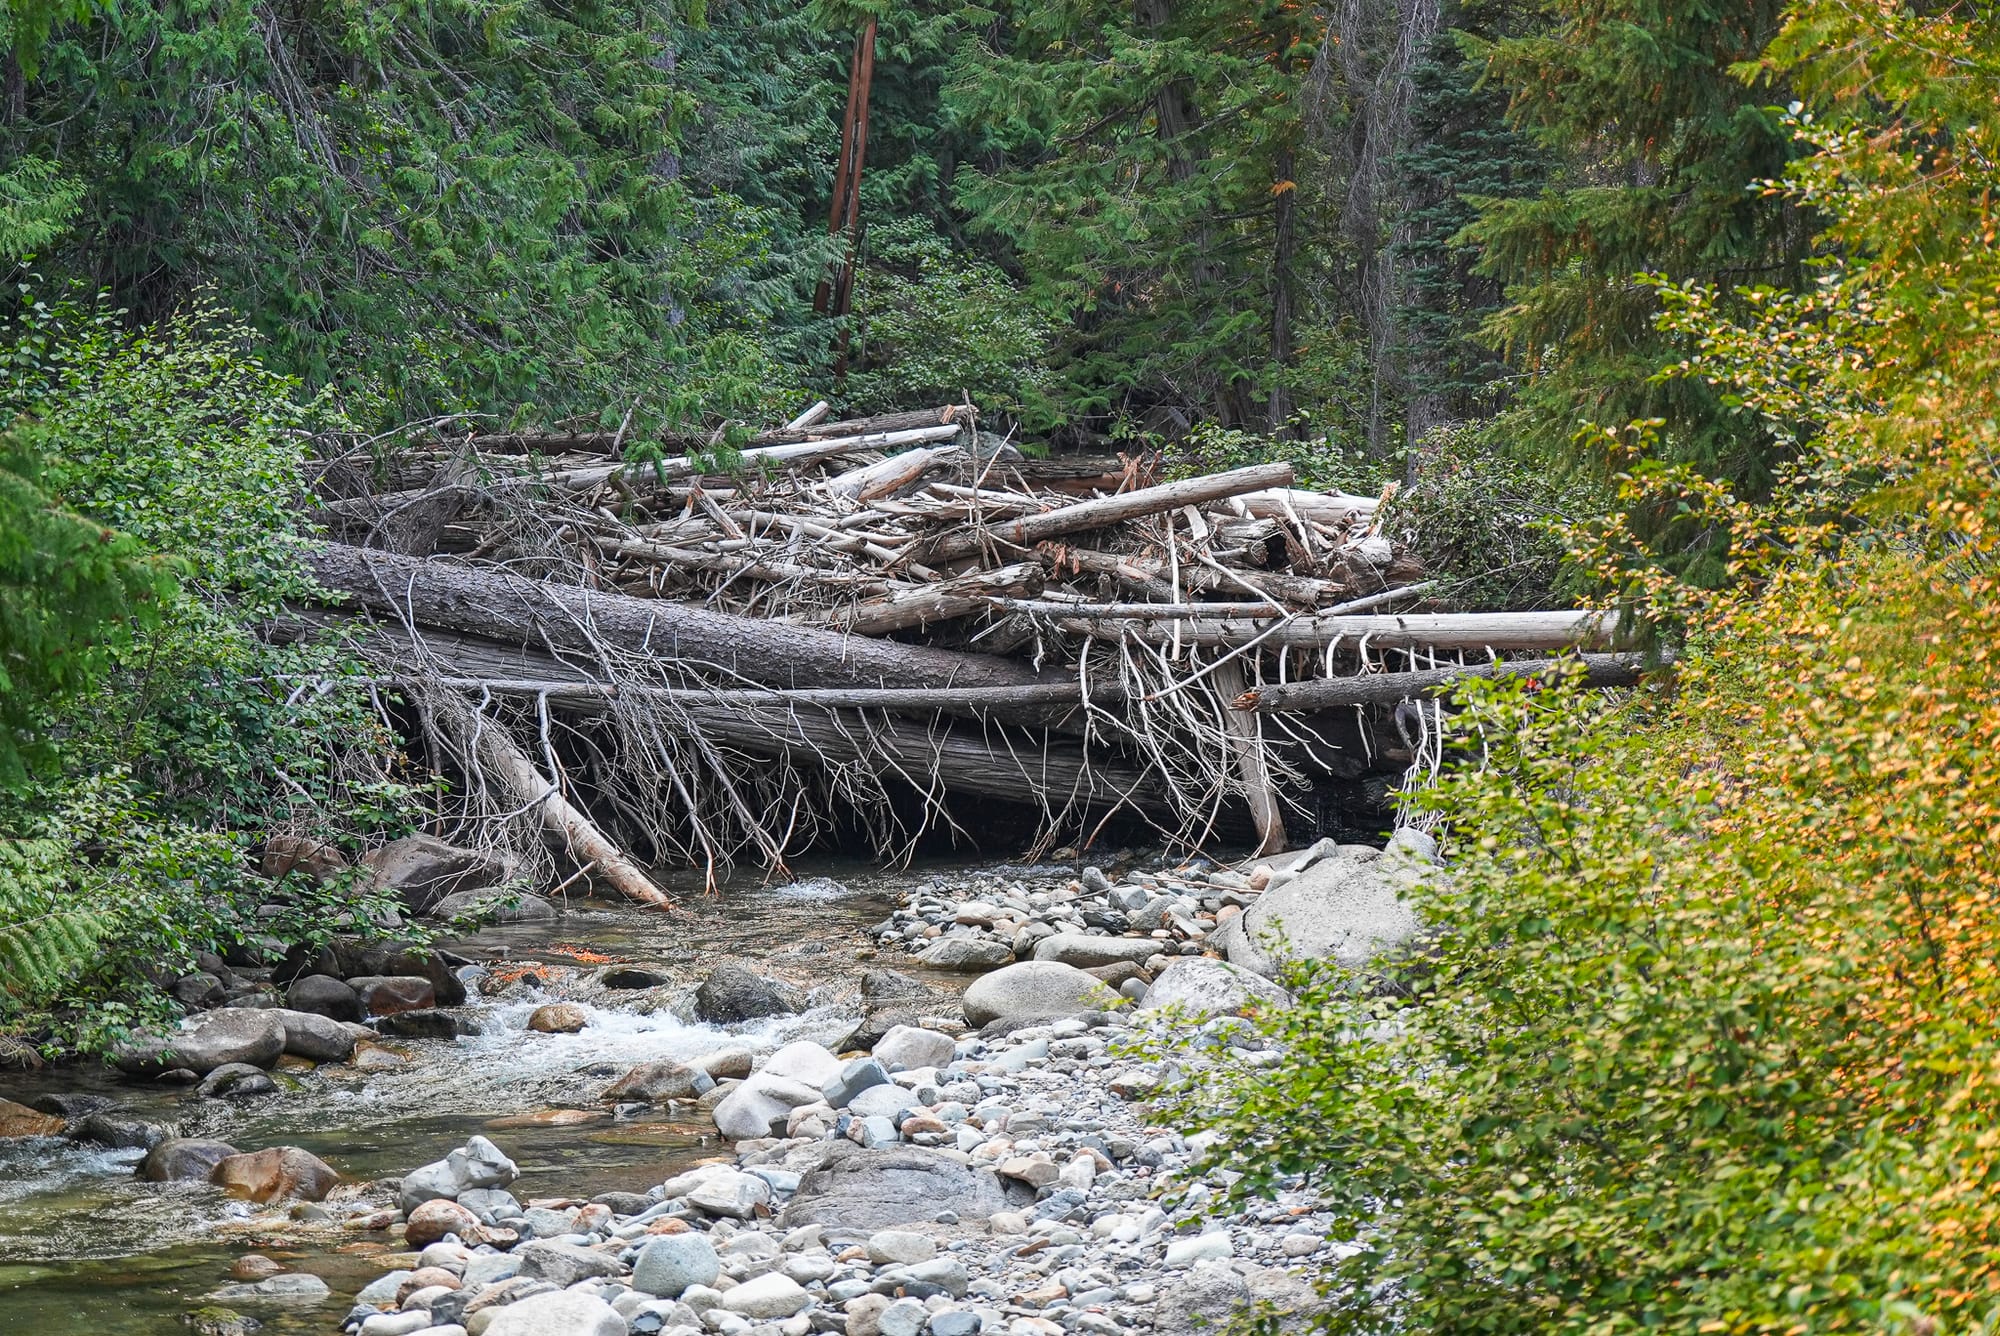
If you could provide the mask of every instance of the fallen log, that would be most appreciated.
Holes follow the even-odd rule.
[[[1242,692],[1231,703],[1233,710],[1263,712],[1301,712],[1345,706],[1393,705],[1422,696],[1440,695],[1454,684],[1471,678],[1546,677],[1580,665],[1586,687],[1619,687],[1635,685],[1650,668],[1643,656],[1632,654],[1585,654],[1556,658],[1544,658],[1448,667],[1430,670],[1309,680],[1268,686]],[[1670,658],[1651,668],[1670,665]]]
[[[1205,646],[1325,649],[1337,643],[1384,648],[1431,648],[1445,650],[1550,650],[1601,645],[1609,641],[1616,620],[1612,614],[1595,612],[1373,615],[1301,615],[1285,617],[1214,619],[1169,617],[1151,621],[1098,622],[1087,619],[1061,619],[1059,629],[1093,638],[1115,640],[1126,637]]]
[[[1228,708],[1221,712],[1232,756],[1249,807],[1257,840],[1252,857],[1262,857],[1284,850],[1287,840],[1283,817],[1260,724],[1248,714]],[[1218,664],[1213,673],[1217,687],[1226,697],[1242,692],[1247,679],[1241,660],[1233,659]]]
[[[980,613],[995,604],[1005,604],[1017,596],[1037,594],[1042,589],[1044,574],[1040,563],[1020,563],[989,571],[977,571],[929,585],[900,584],[885,596],[843,607],[794,617],[796,624],[822,626],[853,634],[877,636]]]
[[[958,405],[878,415],[859,419],[823,422],[827,406],[822,400],[778,430],[762,432],[748,441],[751,446],[795,444],[815,439],[864,435],[962,423],[969,417],[968,409]],[[615,431],[535,432],[491,433],[472,436],[468,443],[481,452],[515,454],[607,453],[622,446],[623,441]],[[697,433],[664,432],[652,438],[680,448],[702,449],[708,438]]]
[[[1291,464],[1275,462],[1141,489],[994,524],[944,534],[931,542],[921,558],[931,563],[970,557],[999,544],[1026,549],[1043,540],[1153,515],[1185,505],[1203,503],[1269,487],[1290,485],[1294,475]]]
[[[434,719],[467,755],[480,777],[496,780],[514,807],[534,811],[551,841],[562,846],[579,867],[594,867],[595,875],[635,902],[665,908],[672,901],[627,854],[561,793],[560,786],[532,763],[498,722],[475,714],[456,699],[446,695],[425,701]]]
[[[677,603],[547,583],[492,569],[476,569],[333,544],[307,548],[304,561],[318,583],[350,604],[423,628],[440,628],[513,644],[561,648],[591,656],[607,654],[678,660],[754,683],[785,686],[1017,686],[1050,680],[1030,666],[990,656],[844,635],[837,632],[717,612]]]

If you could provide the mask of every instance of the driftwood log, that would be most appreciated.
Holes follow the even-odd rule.
[[[1240,692],[1232,703],[1237,711],[1302,712],[1345,706],[1381,706],[1441,694],[1457,682],[1477,678],[1518,677],[1552,677],[1564,671],[1581,672],[1583,685],[1591,687],[1623,687],[1635,685],[1648,670],[1669,666],[1671,659],[1650,666],[1643,656],[1631,654],[1585,654],[1566,657],[1507,661],[1409,672],[1375,674],[1278,684]]]

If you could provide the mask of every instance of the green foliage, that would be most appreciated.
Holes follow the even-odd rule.
[[[77,212],[84,194],[82,183],[62,174],[54,163],[27,156],[0,173],[0,264],[12,264],[26,260],[61,237]]]
[[[1170,478],[1192,477],[1267,462],[1287,462],[1293,464],[1298,487],[1374,497],[1388,480],[1387,465],[1341,446],[1330,434],[1275,437],[1203,423],[1168,449],[1165,473]]]
[[[82,970],[104,931],[104,915],[93,907],[76,903],[66,894],[64,850],[59,843],[45,839],[0,840],[0,1024],[5,1024],[12,1014],[43,1001],[58,985]]]
[[[1461,426],[1435,429],[1421,444],[1413,482],[1393,497],[1382,518],[1386,530],[1418,556],[1430,576],[1443,582],[1432,598],[1449,607],[1488,611],[1537,609],[1562,605],[1575,596],[1579,579],[1566,570],[1571,528],[1601,511],[1611,497],[1586,479],[1557,472],[1515,454],[1492,426]]]
[[[968,393],[987,412],[1015,413],[1044,394],[1050,381],[1045,357],[1055,334],[1054,323],[1028,303],[996,265],[954,255],[948,241],[920,217],[879,225],[868,233],[868,255],[857,282],[856,370],[849,380],[848,397],[858,409],[888,411],[907,404],[950,402]]]

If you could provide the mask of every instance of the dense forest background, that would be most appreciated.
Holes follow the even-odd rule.
[[[0,1057],[98,1047],[171,1006],[155,985],[204,949],[368,927],[379,911],[357,881],[272,892],[254,856],[278,832],[361,846],[422,821],[428,789],[360,691],[298,689],[364,677],[332,647],[259,634],[297,588],[318,451],[383,451],[438,420],[722,429],[777,420],[822,395],[855,412],[970,397],[1032,449],[1167,449],[1177,469],[1283,456],[1320,484],[1402,491],[1391,508],[1458,604],[1502,609],[1601,601],[1675,666],[1638,693],[1468,686],[1453,718],[1463,757],[1435,792],[1453,878],[1417,893],[1436,949],[1387,992],[1298,979],[1303,1006],[1273,1019],[1289,1061],[1190,1093],[1250,1195],[1288,1171],[1316,1175],[1354,1246],[1331,1279],[1329,1327],[1354,1332],[1988,1332],[2000,1327],[1999,1101],[2000,792],[1996,596],[2000,27],[1980,5],[1854,0],[1176,0],[662,5],[646,0],[376,3],[11,0],[0,45],[0,673]],[[848,244],[828,223],[853,51],[872,23],[876,51],[852,313],[814,309]]]

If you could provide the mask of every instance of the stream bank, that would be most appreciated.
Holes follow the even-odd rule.
[[[1181,1001],[1226,1027],[1228,1014],[1272,999],[1272,985],[1207,958],[1266,903],[1331,872],[1356,887],[1393,886],[1374,865],[1409,855],[1329,844],[1307,852],[1313,866],[1140,870],[1121,880],[1054,867],[963,869],[900,877],[855,875],[727,896],[682,919],[590,906],[557,922],[488,931],[457,946],[479,954],[465,1036],[394,1041],[413,1060],[396,1070],[356,1073],[330,1063],[243,1107],[124,1084],[114,1087],[125,1112],[172,1109],[183,1135],[225,1136],[236,1147],[295,1145],[328,1161],[346,1180],[321,1202],[255,1208],[198,1186],[137,1184],[128,1176],[140,1153],[16,1143],[19,1173],[0,1209],[0,1326],[57,1333],[159,1331],[217,1303],[271,1332],[432,1330],[450,1336],[454,1304],[467,1330],[510,1329],[463,1307],[523,1269],[522,1305],[559,1279],[579,1311],[520,1329],[540,1334],[654,1330],[897,1333],[1173,1331],[1178,1312],[1304,1292],[1284,1265],[1321,1247],[1304,1198],[1209,1232],[1152,1198],[1199,1152],[1182,1131],[1149,1125],[1143,1101],[1160,1072],[1115,1052],[1134,1024],[1131,1002]],[[433,1254],[452,1283],[383,1290],[381,1276],[416,1264],[399,1178],[478,1135],[504,1157],[516,1215],[491,1215],[458,1235],[467,1250]],[[875,1161],[901,1155],[948,1162],[976,1189],[955,1208],[812,1220],[815,1176],[886,1172]],[[782,1014],[717,1025],[687,1015],[701,985],[730,960],[792,998]],[[719,1262],[706,1294],[639,1289],[641,1249],[666,1230],[707,1239]],[[718,1087],[655,1107],[602,1100],[607,1082],[640,1063],[717,1072]],[[246,1252],[326,1286],[305,1303],[223,1288]],[[558,1001],[577,1008],[575,1034],[529,1030],[535,1011]],[[614,961],[658,969],[653,989],[606,988]],[[113,1091],[111,1079],[68,1072],[36,1078],[49,1089]],[[1394,930],[1352,893],[1346,936]],[[870,1243],[892,1224],[928,1243]],[[733,1177],[703,1195],[688,1169]],[[896,1271],[931,1264],[943,1281]]]

